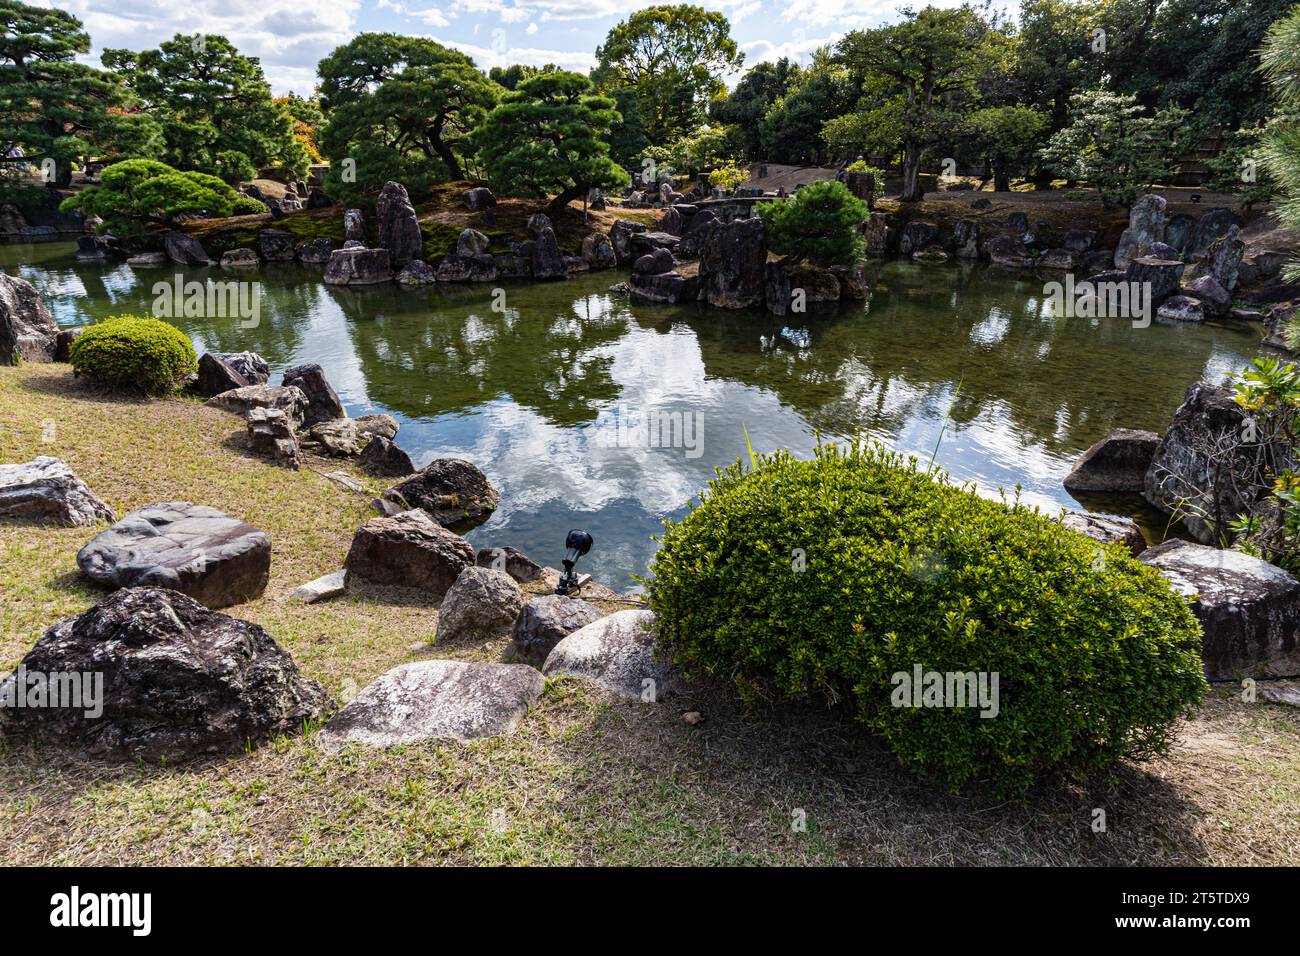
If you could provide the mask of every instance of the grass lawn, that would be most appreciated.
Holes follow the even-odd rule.
[[[93,762],[65,752],[0,738],[0,865],[80,864],[733,863],[800,864],[1300,864],[1300,710],[1243,703],[1224,689],[1215,690],[1170,757],[1121,767],[1111,777],[1088,782],[1055,781],[1022,804],[997,804],[976,794],[951,798],[914,779],[849,722],[818,710],[749,710],[707,687],[655,706],[617,700],[574,680],[552,681],[537,706],[510,737],[375,751],[355,748],[327,757],[306,737],[281,738],[245,755],[163,768]],[[190,500],[218,507],[268,531],[274,546],[271,582],[263,598],[225,612],[260,623],[337,697],[346,697],[396,664],[431,655],[478,661],[500,659],[507,639],[480,645],[427,646],[435,631],[436,608],[347,598],[306,607],[287,600],[293,587],[339,567],[352,534],[369,513],[367,496],[347,491],[321,474],[341,465],[318,460],[295,474],[248,455],[239,418],[186,399],[139,401],[105,398],[75,383],[67,366],[0,367],[0,461],[17,463],[44,453],[62,458],[119,514],[158,501]],[[0,525],[0,673],[13,668],[47,626],[96,602],[106,593],[79,577],[74,556],[94,531]],[[1106,809],[1106,833],[1093,833],[1093,808]],[[681,719],[691,709],[706,717],[694,727]]]

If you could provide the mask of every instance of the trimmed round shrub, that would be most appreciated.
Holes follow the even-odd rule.
[[[821,696],[850,706],[907,767],[953,791],[978,781],[1001,796],[1021,795],[1049,771],[1101,769],[1124,756],[1139,758],[1166,751],[1181,716],[1200,702],[1205,685],[1200,662],[1200,629],[1186,603],[1156,571],[1132,559],[1121,546],[1103,546],[1022,504],[988,500],[887,450],[859,441],[843,446],[821,445],[811,461],[780,452],[721,470],[683,521],[668,521],[646,585],[649,603],[657,614],[660,645],[690,677],[729,680],[747,697],[785,699]],[[995,705],[973,701],[981,674],[990,695],[997,674]]]
[[[90,326],[75,339],[70,348],[70,361],[76,374],[85,376],[96,384],[115,390],[150,395],[168,394],[183,385],[197,370],[196,354],[188,336],[171,324],[149,317],[127,315],[108,319]]]

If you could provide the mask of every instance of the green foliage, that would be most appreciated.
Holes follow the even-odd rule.
[[[1300,229],[1300,7],[1296,7],[1288,16],[1274,24],[1260,50],[1260,68],[1267,81],[1277,109],[1277,117],[1270,125],[1261,142],[1260,153],[1263,168],[1271,178],[1283,198],[1278,206],[1278,216],[1284,224],[1293,229]],[[1294,260],[1288,266],[1287,277],[1293,281],[1300,281],[1300,264]]]
[[[729,163],[715,169],[708,174],[709,186],[718,187],[730,192],[749,179],[748,169]]]
[[[864,242],[860,232],[860,224],[870,216],[867,206],[851,194],[843,183],[833,180],[823,180],[803,186],[789,199],[757,204],[756,212],[766,225],[768,248],[782,255],[789,255],[825,266],[835,264],[852,265],[864,254]]]
[[[124,315],[93,324],[74,340],[70,349],[70,361],[76,374],[85,376],[97,385],[118,391],[148,395],[164,395],[177,391],[197,370],[197,357],[189,338],[175,326],[151,317]]]
[[[730,35],[730,24],[723,14],[688,4],[655,6],[637,11],[611,29],[604,43],[596,51],[598,64],[591,76],[602,93],[625,87],[634,90],[647,139],[651,145],[666,145],[701,125],[710,101],[725,91],[723,75],[739,68],[744,59]]]
[[[522,81],[516,90],[505,93],[484,124],[476,130],[470,139],[493,187],[505,195],[536,199],[554,193],[550,206],[554,211],[585,194],[590,187],[619,188],[631,182],[628,173],[611,159],[605,138],[618,118],[612,99],[592,94],[590,80],[577,73],[558,71],[538,74]]]
[[[277,166],[301,174],[308,164],[307,152],[294,136],[293,120],[284,106],[274,100],[257,57],[244,57],[226,37],[214,34],[176,35],[155,49],[138,52],[116,48],[104,51],[103,64],[120,74],[147,111],[161,123],[166,148],[160,157],[179,170],[217,171],[223,154],[242,154],[248,165],[258,168]]]
[[[789,92],[777,98],[761,121],[759,133],[765,156],[769,161],[795,165],[824,163],[828,158],[827,145],[822,133],[826,118],[843,113],[851,108],[855,99],[853,87],[845,70],[830,61],[828,51],[822,50],[817,53],[814,65],[794,81]]]
[[[710,105],[710,118],[735,129],[744,159],[752,161],[767,159],[761,124],[773,105],[788,93],[801,77],[800,67],[785,57],[775,62],[761,62],[746,72],[730,95],[717,97]]]
[[[1105,204],[1129,205],[1152,184],[1167,179],[1172,173],[1171,162],[1185,150],[1186,111],[1179,109],[1160,110],[1151,116],[1132,96],[1096,89],[1072,97],[1072,116],[1070,125],[1053,135],[1040,155],[1049,167],[1067,178],[1086,182],[1097,188]]]
[[[60,208],[65,211],[78,210],[88,217],[97,215],[104,220],[105,230],[119,236],[141,236],[147,223],[171,224],[182,214],[216,218],[239,213],[265,212],[264,206],[241,195],[218,177],[196,172],[180,172],[161,162],[144,159],[129,159],[105,167],[99,185],[89,186],[63,201]]]
[[[1268,169],[1261,161],[1261,141],[1266,134],[1264,127],[1253,127],[1227,133],[1225,146],[1218,155],[1205,161],[1214,176],[1204,184],[1207,189],[1239,196],[1247,210],[1256,204],[1270,201],[1275,194],[1276,188]]]
[[[869,164],[865,160],[859,159],[848,165],[845,169],[845,173],[868,173],[872,175],[874,183],[874,197],[884,196],[884,182],[886,175],[885,171]]]
[[[377,190],[388,179],[400,179],[417,199],[433,182],[464,179],[463,161],[469,134],[479,125],[495,102],[500,88],[476,69],[471,58],[426,38],[363,32],[319,62],[321,101],[329,119],[321,137],[321,151],[331,162],[331,193],[349,197]],[[355,181],[341,178],[344,160],[355,160]]]
[[[1025,106],[997,106],[977,110],[966,119],[962,131],[965,150],[975,158],[986,159],[993,173],[996,191],[1009,191],[1011,174],[1028,170],[1045,139],[1048,125],[1048,117],[1037,109]]]
[[[1294,469],[1297,422],[1300,417],[1300,369],[1293,363],[1285,363],[1275,358],[1256,358],[1234,381],[1235,400],[1249,415],[1251,434],[1239,438],[1242,447],[1248,445],[1261,452],[1262,472],[1256,479],[1262,484],[1270,483],[1277,514],[1258,508],[1229,523],[1229,528],[1246,552],[1276,564],[1293,573],[1300,572],[1300,476]],[[1281,449],[1281,455],[1269,453]],[[1235,476],[1235,480],[1244,480],[1244,476]]]
[[[1023,505],[991,501],[876,446],[856,442],[845,448],[823,445],[809,461],[780,452],[721,470],[685,520],[667,523],[646,584],[661,647],[690,677],[728,681],[746,696],[785,699],[820,697],[850,703],[867,729],[879,735],[905,766],[951,789],[982,781],[997,793],[1019,795],[1050,772],[1105,768],[1123,756],[1141,758],[1167,749],[1180,717],[1201,699],[1200,629],[1186,603],[1156,571],[1134,560],[1118,545],[1102,546]],[[895,674],[911,674],[917,664],[925,671],[998,674],[998,713],[985,719],[976,708],[895,706]]]
[[[22,161],[39,165],[43,159],[55,160],[53,185],[66,186],[71,180],[73,165],[102,154],[119,156],[124,151],[153,156],[161,144],[159,124],[150,117],[124,114],[120,109],[129,103],[129,92],[118,76],[75,62],[76,56],[89,52],[90,40],[79,19],[61,10],[32,6],[13,0],[0,0],[0,169],[20,161],[3,157],[11,145],[23,151]]]

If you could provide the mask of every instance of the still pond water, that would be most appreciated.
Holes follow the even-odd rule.
[[[200,351],[257,351],[278,371],[294,363],[319,362],[353,416],[386,411],[401,422],[398,440],[419,466],[438,456],[461,456],[478,464],[501,491],[501,506],[491,519],[468,534],[474,545],[513,544],[544,564],[557,565],[568,529],[586,528],[597,544],[581,567],[617,589],[632,588],[652,556],[663,517],[678,517],[715,470],[745,454],[745,430],[758,451],[786,447],[806,456],[820,435],[838,439],[861,432],[927,460],[938,442],[937,461],[956,478],[975,482],[986,494],[1020,485],[1024,499],[1051,509],[1080,506],[1060,485],[1074,457],[1115,427],[1163,430],[1188,385],[1199,378],[1223,380],[1259,353],[1259,328],[1235,324],[1135,329],[1126,321],[1056,317],[1044,299],[1042,278],[1001,274],[973,264],[923,265],[897,260],[871,265],[871,302],[800,316],[635,304],[606,290],[624,276],[607,271],[556,283],[505,285],[504,300],[488,286],[405,291],[392,284],[348,291],[322,285],[319,271],[293,265],[262,268],[261,323],[247,330],[234,319],[176,319]],[[155,282],[171,280],[178,267],[136,271],[124,265],[77,263],[71,243],[0,246],[0,267],[35,284],[62,327],[125,312],[150,312]],[[678,447],[647,447],[646,416],[676,413],[686,425]],[[1091,509],[1132,514],[1158,536],[1164,525],[1132,501],[1085,501]],[[240,279],[235,273],[193,269],[186,278]]]

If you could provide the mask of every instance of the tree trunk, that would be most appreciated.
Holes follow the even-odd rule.
[[[553,217],[559,214],[572,200],[584,195],[588,188],[583,185],[575,185],[563,191],[552,199],[548,204],[547,211]]]
[[[452,149],[440,138],[434,138],[431,142],[432,147],[446,167],[450,179],[454,181],[464,178],[462,168]]]
[[[921,158],[918,151],[909,148],[904,158],[903,167],[903,183],[900,201],[905,202],[918,202],[923,198],[924,192],[920,177]]]
[[[994,182],[994,190],[1000,192],[1010,192],[1010,177],[1007,168],[999,165],[995,167]]]

